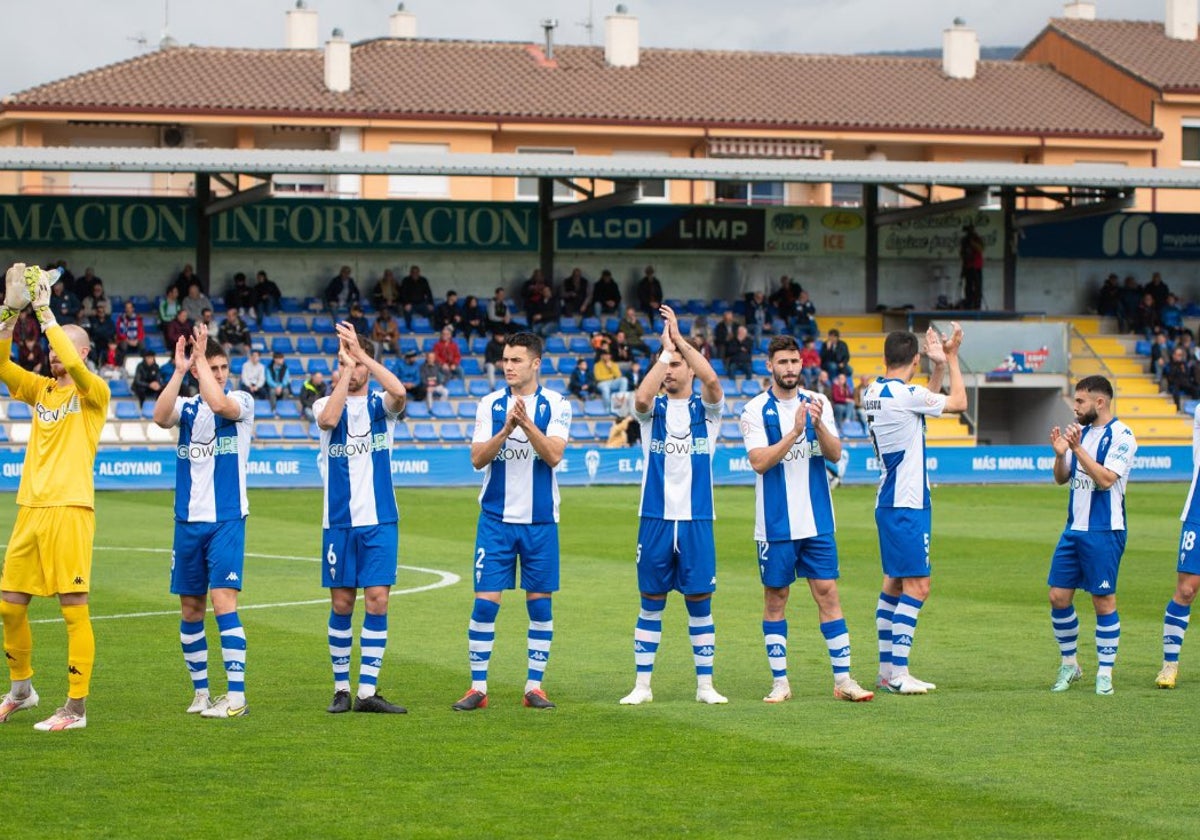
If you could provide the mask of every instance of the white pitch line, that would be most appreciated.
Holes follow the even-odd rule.
[[[447,571],[414,566],[398,565],[397,569],[436,575],[440,580],[430,584],[402,589],[392,589],[390,595],[401,595],[414,594],[455,585],[462,579],[459,575]],[[328,604],[329,598],[322,598],[309,600],[260,604],[240,604],[238,610],[252,610]],[[170,616],[178,616],[178,609],[121,614],[91,616],[93,621]],[[96,551],[119,551],[149,553],[170,553],[171,549],[124,547],[95,547]],[[316,558],[285,555],[272,555],[247,553],[246,557],[314,562],[321,562]],[[30,624],[62,623],[62,617],[32,620]]]

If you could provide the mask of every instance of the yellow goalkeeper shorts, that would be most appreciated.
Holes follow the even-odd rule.
[[[0,575],[0,590],[40,596],[87,592],[90,588],[95,519],[93,509],[71,506],[45,507],[19,506],[16,521],[6,550],[3,571]]]

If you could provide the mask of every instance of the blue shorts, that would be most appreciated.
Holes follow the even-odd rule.
[[[241,590],[243,573],[245,541],[245,518],[212,523],[193,523],[176,521],[172,554],[170,592],[177,595],[203,596],[211,589],[223,588]]]
[[[1181,529],[1179,552],[1178,572],[1183,574],[1200,575],[1200,548],[1197,544],[1200,533],[1200,526],[1196,523],[1184,522]]]
[[[517,557],[520,556],[521,588],[528,592],[556,592],[559,588],[559,550],[557,523],[521,524],[507,523],[481,513],[478,524],[474,560],[474,592],[492,592],[515,588]]]
[[[322,586],[326,588],[362,588],[376,586],[393,586],[397,576],[398,532],[397,522],[370,526],[328,528],[323,530],[322,553]]]
[[[836,580],[839,576],[838,552],[833,534],[825,534],[803,539],[758,542],[758,561],[761,581],[766,588],[787,588],[798,579]]]
[[[688,521],[676,521],[653,518],[641,518],[639,526],[636,562],[639,591],[648,594],[663,594],[674,590],[686,595],[700,595],[714,592],[716,588],[716,562],[712,520]]]
[[[927,577],[931,575],[930,552],[931,512],[929,508],[918,509],[904,508],[876,508],[875,515],[879,539],[882,567],[885,575],[892,578]]]
[[[1051,587],[1067,589],[1083,589],[1093,595],[1112,595],[1116,593],[1119,566],[1126,542],[1126,531],[1078,531],[1066,530],[1062,535],[1052,557],[1047,583]]]

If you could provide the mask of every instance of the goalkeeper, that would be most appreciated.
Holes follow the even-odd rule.
[[[91,347],[86,331],[75,325],[58,326],[49,305],[52,283],[56,275],[17,262],[6,273],[5,299],[0,311],[0,378],[13,397],[33,407],[33,421],[17,496],[18,512],[0,576],[0,604],[5,652],[12,682],[10,691],[0,700],[0,722],[5,722],[16,712],[38,706],[39,698],[32,685],[32,638],[27,613],[32,596],[57,596],[67,628],[68,688],[66,704],[33,728],[48,732],[86,727],[85,706],[94,659],[95,646],[88,606],[95,524],[93,470],[98,441],[111,395],[105,381],[88,370],[83,360]],[[35,376],[10,360],[12,333],[17,314],[30,304],[50,344],[51,377]]]

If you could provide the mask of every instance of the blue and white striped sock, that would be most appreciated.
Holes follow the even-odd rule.
[[[195,691],[207,691],[209,686],[208,679],[207,664],[208,652],[206,635],[203,621],[191,622],[180,620],[180,638],[183,655]]]
[[[350,688],[349,670],[351,658],[352,638],[352,614],[341,615],[331,610],[328,625],[328,644],[336,692],[344,691],[349,692]]]
[[[1098,663],[1097,676],[1111,676],[1112,670],[1118,650],[1120,634],[1119,614],[1115,611],[1109,615],[1097,615],[1096,640]]]
[[[360,640],[360,661],[359,684],[357,696],[361,698],[372,696],[376,693],[378,677],[387,645],[388,625],[387,613],[378,615],[366,613],[361,631]]]
[[[553,634],[552,601],[550,597],[527,600],[527,610],[529,617],[529,625],[527,641],[528,671],[525,689],[526,693],[540,688],[548,661]]]
[[[651,599],[643,597],[635,628],[634,641],[634,650],[637,685],[649,686],[662,633],[662,618],[666,600]]]
[[[820,624],[820,631],[826,642],[835,684],[839,684],[849,678],[851,653],[849,635],[845,620],[842,618]]]
[[[1172,599],[1167,602],[1164,617],[1163,640],[1163,656],[1164,662],[1177,662],[1186,631],[1190,620],[1190,605],[1180,605]]]
[[[1059,647],[1063,665],[1077,665],[1078,618],[1073,605],[1060,609],[1052,608],[1051,613],[1053,632]]]
[[[773,678],[777,680],[787,679],[787,659],[788,625],[787,619],[776,621],[763,620],[762,629],[768,662]]]
[[[689,632],[698,684],[702,686],[711,686],[715,651],[715,629],[711,609],[711,597],[696,601],[684,600],[689,616]]]
[[[488,669],[495,638],[495,623],[500,607],[499,603],[483,599],[475,598],[468,630],[468,646],[473,690],[486,694]]]
[[[892,680],[896,679],[908,673],[908,663],[919,613],[923,605],[923,601],[901,594],[892,619],[892,643],[891,648]]]
[[[899,598],[881,591],[877,604],[876,617],[879,657],[879,676],[885,680],[891,678],[892,670],[892,634],[893,616],[896,608],[899,603]]]
[[[246,705],[245,697],[244,676],[246,664],[246,634],[236,611],[215,617],[220,632],[221,650],[227,676],[227,697],[231,708],[238,708]]]

